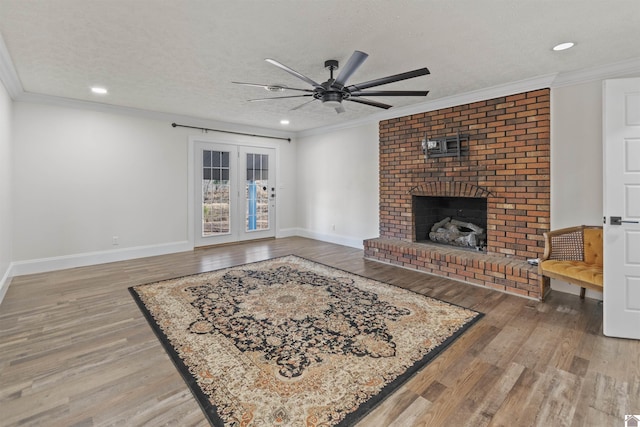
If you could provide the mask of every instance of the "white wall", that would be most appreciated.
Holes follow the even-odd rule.
[[[317,135],[299,137],[297,154],[298,174],[297,211],[299,234],[305,236],[359,248],[363,247],[363,239],[379,236],[379,217],[378,194],[379,179],[378,148],[379,144],[378,123],[366,124]]]
[[[17,102],[14,109],[15,225],[14,260],[19,261],[114,249],[111,236],[119,236],[120,247],[133,247],[186,240],[187,200],[186,188],[187,166],[186,158],[187,142],[184,136],[159,122],[92,111]]]
[[[571,86],[555,88],[551,90],[551,230],[578,225],[602,225],[603,209],[602,126],[602,80]],[[552,279],[552,288],[565,292],[578,294],[580,288]],[[587,290],[587,297],[602,299],[602,293]]]
[[[10,272],[9,271],[12,259],[12,245],[13,241],[12,224],[12,122],[12,101],[5,89],[4,85],[0,82],[0,300],[1,302],[8,286]]]
[[[170,122],[117,113],[22,102],[15,102],[14,107],[14,183],[14,227],[13,260],[19,273],[35,271],[24,264],[41,264],[44,270],[50,269],[52,259],[58,262],[53,266],[65,267],[59,260],[81,257],[88,262],[98,262],[188,249],[188,141],[190,135],[201,135],[197,130],[171,127]],[[285,170],[295,159],[295,144],[284,141],[280,150]],[[285,193],[278,196],[283,210],[293,210],[291,196]],[[295,216],[285,215],[280,219],[281,227],[295,228]],[[281,184],[293,188],[294,173],[284,171]],[[113,236],[118,236],[119,245],[113,245]],[[236,141],[249,137],[235,136]]]
[[[602,80],[589,83],[552,89],[551,96],[551,228],[554,229],[583,224],[590,225],[601,225],[603,208],[602,144]]]

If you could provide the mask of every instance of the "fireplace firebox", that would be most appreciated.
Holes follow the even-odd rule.
[[[486,245],[487,211],[487,198],[459,197],[413,196],[412,201],[414,232],[414,241],[418,243],[440,243],[477,250],[482,250]]]

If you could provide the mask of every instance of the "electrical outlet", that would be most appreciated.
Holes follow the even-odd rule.
[[[335,224],[332,224],[331,228],[332,226],[332,231],[335,231]]]
[[[112,244],[115,245],[119,245],[119,237],[117,236],[113,236],[112,239]]]

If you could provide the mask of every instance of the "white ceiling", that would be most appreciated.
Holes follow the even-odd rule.
[[[290,119],[287,130],[300,131],[363,119],[382,110],[346,101],[347,112],[339,115],[316,101],[298,110],[290,111],[306,99],[290,99],[249,103],[250,98],[300,94],[296,92],[271,93],[259,88],[234,85],[232,81],[278,84],[307,89],[307,84],[263,60],[270,57],[321,83],[329,78],[323,61],[336,58],[343,65],[355,49],[369,53],[369,58],[348,81],[352,84],[428,66],[432,74],[376,88],[430,90],[428,97],[371,98],[399,107],[548,75],[560,75],[640,58],[640,0],[254,0],[0,0],[0,34],[25,94],[37,94],[282,130],[280,119]],[[577,45],[568,51],[555,52],[550,48],[563,41],[573,41]],[[95,84],[109,89],[109,95],[95,96],[88,89]]]

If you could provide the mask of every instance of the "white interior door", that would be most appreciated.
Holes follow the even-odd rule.
[[[640,339],[640,78],[607,80],[604,84],[604,124],[603,128],[604,140],[604,213],[605,217],[604,232],[604,335],[616,337]]]
[[[275,149],[271,148],[252,147],[206,142],[197,142],[194,151],[194,183],[195,224],[194,245],[199,247],[252,239],[275,237]]]

